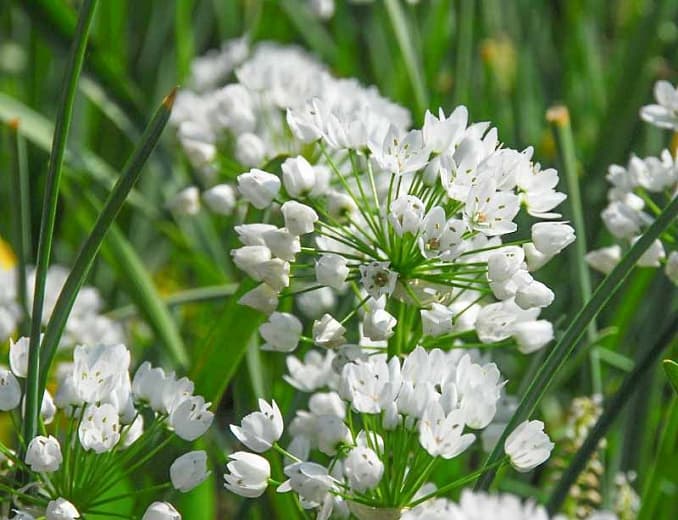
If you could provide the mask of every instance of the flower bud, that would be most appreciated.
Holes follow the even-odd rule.
[[[397,235],[401,236],[406,233],[417,234],[422,224],[425,208],[423,202],[418,198],[412,195],[402,195],[393,201],[391,205],[391,211],[389,219]]]
[[[356,447],[350,451],[344,462],[344,473],[348,480],[350,487],[357,492],[362,493],[369,489],[373,489],[378,485],[382,478],[384,471],[384,466],[382,462],[374,451],[368,447]]]
[[[74,520],[80,518],[80,514],[73,504],[63,498],[59,497],[58,499],[50,501],[47,506],[45,514],[46,516],[46,520]]]
[[[281,165],[282,173],[283,185],[289,196],[293,198],[305,198],[311,191],[315,184],[316,175],[314,170],[310,163],[302,156],[287,158]]]
[[[63,460],[59,443],[57,439],[50,435],[49,437],[41,436],[34,437],[29,444],[26,452],[25,461],[31,468],[34,472],[52,472],[58,470]]]
[[[546,285],[538,281],[534,280],[532,282],[521,288],[516,291],[515,302],[520,308],[527,310],[536,307],[547,307],[553,302],[555,295]]]
[[[207,455],[205,451],[191,451],[177,458],[170,467],[170,477],[173,487],[178,490],[185,493],[195,488],[207,478],[209,474],[207,467]]]
[[[386,311],[382,309],[374,309],[365,314],[363,325],[363,335],[373,341],[380,341],[385,340],[392,336],[394,332],[393,330],[397,322],[396,318]]]
[[[346,329],[336,320],[329,314],[324,314],[320,320],[314,321],[312,331],[315,344],[322,347],[329,348],[335,348],[347,342],[344,336]]]
[[[247,452],[240,451],[229,455],[230,462],[226,465],[229,473],[224,474],[225,483],[225,487],[232,492],[247,498],[255,498],[261,496],[266,490],[270,476],[270,466],[268,461],[264,458],[258,455]]]
[[[11,371],[4,368],[0,367],[0,411],[9,411],[19,406],[22,397],[21,392],[21,387],[17,379]]]
[[[262,350],[272,350],[280,352],[292,352],[297,348],[302,331],[302,323],[297,317],[288,313],[273,312],[269,317],[268,321],[259,327],[259,332],[266,342],[262,347]]]
[[[513,337],[516,341],[518,345],[518,349],[521,353],[528,354],[539,350],[554,339],[553,325],[548,320],[535,320],[522,322],[515,324],[513,330]]]
[[[238,176],[237,180],[238,184],[238,189],[242,196],[257,209],[264,209],[271,205],[280,190],[281,185],[280,180],[277,176],[259,169],[253,168],[248,173],[244,173]]]
[[[553,255],[557,254],[574,241],[575,237],[574,229],[570,226],[562,222],[540,222],[532,225],[532,240],[537,250],[547,255]]]
[[[278,292],[265,283],[263,283],[244,294],[238,301],[239,304],[250,307],[266,314],[269,314],[277,308],[278,302]]]
[[[203,192],[202,198],[207,207],[214,213],[222,215],[229,215],[232,213],[236,203],[235,196],[235,191],[231,185],[227,184],[219,184]]]
[[[235,146],[235,157],[243,166],[254,167],[258,166],[264,161],[266,154],[266,150],[265,145],[261,138],[255,134],[251,133],[245,133],[238,136]]]
[[[328,253],[320,256],[315,266],[315,270],[316,278],[319,284],[328,286],[338,290],[343,289],[347,275],[349,274],[349,269],[347,266],[347,260],[342,256],[332,253]]]
[[[197,187],[193,186],[190,186],[177,193],[168,203],[167,206],[170,210],[178,215],[196,215],[200,210],[200,193]]]
[[[288,201],[282,205],[281,209],[285,222],[285,226],[292,235],[301,235],[309,233],[313,231],[315,222],[318,221],[318,214],[310,207],[295,201]]]
[[[615,245],[591,251],[585,255],[586,262],[594,269],[605,274],[609,274],[621,259],[622,252],[620,245]]]
[[[166,502],[154,502],[148,507],[141,520],[181,520],[181,516],[175,508],[170,504]]]
[[[554,445],[548,436],[544,431],[544,423],[540,421],[535,420],[533,421],[525,421],[518,426],[507,438],[504,445],[505,452],[509,456],[511,464],[518,472],[528,472],[546,461],[549,457]]]

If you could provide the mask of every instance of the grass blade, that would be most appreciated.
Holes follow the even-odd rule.
[[[40,363],[40,381],[43,386],[46,378],[75,299],[88,274],[106,234],[116,218],[132,188],[138,179],[148,158],[155,147],[169,119],[176,89],[165,98],[149,124],[138,145],[126,165],[119,179],[98,215],[94,226],[77,255],[67,279],[60,293],[51,317],[47,325],[43,341]]]
[[[610,299],[619,289],[641,256],[659,236],[674,220],[678,214],[678,198],[674,198],[642,236],[630,249],[609,275],[599,284],[588,303],[578,312],[561,338],[553,348],[534,379],[530,384],[515,413],[503,432],[495,447],[485,463],[485,467],[491,466],[501,458],[505,439],[515,427],[530,416],[549,387],[554,377],[571,354],[590,322],[605,306]],[[497,471],[491,470],[478,480],[475,489],[488,489]]]
[[[20,327],[20,332],[22,336],[28,335],[29,315],[27,289],[27,276],[26,267],[31,261],[32,256],[31,247],[30,191],[25,140],[19,132],[20,120],[15,120],[10,123],[10,128],[15,144],[11,176],[13,197],[11,206],[13,231],[17,256],[17,289],[18,301],[22,311],[23,317]]]
[[[413,88],[417,112],[415,119],[419,119],[423,117],[424,112],[428,106],[428,97],[423,76],[423,70],[413,43],[411,32],[401,5],[398,0],[385,0],[386,9],[397,40],[400,47],[409,77]]]
[[[609,402],[604,411],[590,431],[586,439],[569,464],[553,492],[547,504],[547,508],[550,514],[557,512],[568,494],[571,487],[588,462],[593,453],[597,449],[602,438],[643,381],[644,375],[655,363],[665,349],[676,343],[678,327],[678,321],[673,321],[660,336],[652,348],[647,351],[631,372],[624,380],[618,391]]]
[[[74,39],[65,72],[64,85],[57,115],[47,174],[38,245],[35,289],[33,301],[29,358],[26,386],[26,409],[24,427],[24,439],[28,442],[36,435],[42,392],[39,391],[40,357],[40,333],[46,278],[50,258],[64,154],[71,121],[78,80],[83,65],[88,36],[92,21],[97,0],[86,0],[82,5]]]

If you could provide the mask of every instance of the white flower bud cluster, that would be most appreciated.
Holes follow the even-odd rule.
[[[632,155],[626,167],[618,165],[610,165],[606,179],[610,182],[607,207],[601,213],[602,220],[608,230],[622,245],[617,244],[591,251],[585,258],[592,268],[606,274],[612,271],[623,255],[623,247],[631,247],[659,213],[664,205],[678,194],[678,159],[674,152],[664,149],[659,155],[642,158]],[[640,114],[642,119],[660,128],[678,130],[678,91],[667,81],[658,81],[655,86],[656,104],[644,106]],[[678,285],[678,254],[673,237],[664,236],[654,241],[637,262],[637,266],[658,268],[663,266],[666,274],[673,283]]]

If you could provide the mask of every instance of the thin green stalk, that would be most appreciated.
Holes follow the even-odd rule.
[[[41,388],[44,388],[49,369],[57,350],[59,341],[78,292],[85,280],[107,232],[115,220],[132,188],[138,179],[148,158],[155,147],[169,119],[176,92],[175,88],[163,101],[151,120],[140,141],[124,168],[122,173],[97,217],[93,228],[78,253],[68,277],[59,295],[51,317],[46,327],[41,357],[40,378]]]
[[[24,438],[29,442],[36,435],[42,394],[39,390],[40,356],[40,332],[47,272],[49,265],[56,215],[63,160],[72,117],[72,113],[78,80],[83,65],[88,36],[96,5],[96,0],[85,0],[81,8],[77,27],[66,67],[62,92],[57,115],[46,181],[38,245],[36,275],[32,313],[28,368],[26,384]]]
[[[581,472],[586,466],[589,459],[610,427],[643,381],[645,374],[656,362],[664,350],[668,348],[677,341],[678,321],[674,320],[669,324],[650,350],[646,352],[631,372],[624,380],[620,388],[610,401],[602,414],[589,433],[586,439],[569,464],[553,492],[547,504],[547,508],[550,514],[557,512],[568,494],[571,487]]]
[[[561,163],[564,171],[568,189],[568,200],[577,237],[574,246],[570,251],[570,258],[576,267],[580,299],[579,303],[582,307],[591,297],[592,287],[589,268],[585,260],[587,249],[586,229],[576,163],[575,147],[568,108],[564,106],[554,106],[547,111],[547,119],[550,124],[557,145]],[[591,348],[589,352],[589,359],[591,367],[591,375],[593,394],[600,394],[602,390],[602,379],[599,359]],[[592,319],[587,328],[587,341],[590,346],[595,343],[598,335],[595,319]]]
[[[386,9],[397,40],[401,50],[411,84],[413,89],[418,115],[417,117],[423,117],[424,112],[428,106],[428,97],[423,77],[422,64],[418,58],[419,54],[415,50],[411,33],[408,23],[399,0],[384,0]]]
[[[534,379],[530,384],[515,413],[503,432],[495,447],[485,463],[486,468],[501,458],[504,440],[518,425],[532,414],[557,373],[565,363],[591,320],[603,309],[610,299],[616,293],[639,259],[642,255],[667,226],[671,224],[678,214],[678,198],[674,198],[662,213],[631,248],[608,276],[597,287],[588,303],[578,312],[561,338],[552,350]],[[475,489],[488,489],[497,472],[492,470],[477,481]]]
[[[27,290],[26,267],[31,261],[32,254],[31,249],[30,193],[26,147],[25,138],[19,133],[20,120],[13,120],[9,125],[16,143],[11,175],[13,196],[11,205],[13,230],[15,237],[15,243],[17,258],[17,292],[19,304],[23,315],[20,328],[21,336],[29,335],[29,325],[28,318],[29,314]]]
[[[475,5],[475,0],[460,0],[459,15],[457,26],[458,39],[457,44],[457,56],[455,80],[455,104],[468,104],[472,66],[473,38],[473,24]]]

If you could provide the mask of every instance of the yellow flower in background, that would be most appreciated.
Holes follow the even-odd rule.
[[[10,245],[0,236],[0,268],[4,269],[8,269],[13,268],[16,263],[16,257]]]

